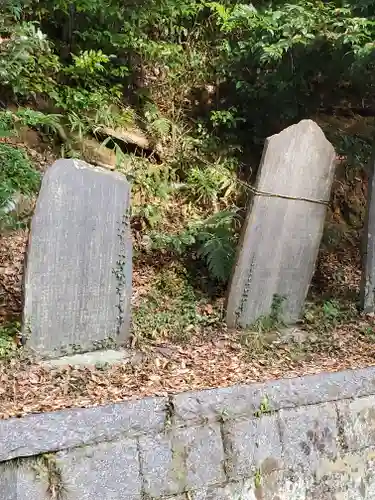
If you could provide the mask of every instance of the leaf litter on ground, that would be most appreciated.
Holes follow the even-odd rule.
[[[357,239],[354,246],[333,251],[321,250],[317,269],[310,293],[311,304],[307,310],[301,328],[307,332],[301,341],[287,339],[270,331],[228,331],[220,320],[223,310],[223,298],[210,299],[196,293],[181,269],[171,261],[160,262],[161,271],[158,275],[155,266],[142,262],[135,263],[132,301],[136,316],[133,347],[143,354],[136,362],[110,366],[77,367],[73,366],[50,368],[24,355],[22,349],[15,349],[9,338],[0,334],[0,347],[11,344],[10,355],[0,360],[0,419],[18,417],[32,413],[58,410],[77,407],[89,407],[148,396],[163,396],[180,392],[243,384],[318,373],[367,367],[375,364],[375,315],[360,315],[355,308],[355,301],[358,296],[360,279],[359,243]],[[22,306],[22,275],[28,232],[22,229],[0,235],[0,327],[20,317]],[[145,329],[151,314],[153,318],[152,331]],[[150,283],[156,284],[150,291]]]
[[[32,413],[50,411],[76,407],[89,407],[148,396],[163,396],[180,392],[264,381],[286,377],[294,377],[325,371],[329,372],[347,369],[361,368],[375,364],[375,318],[371,315],[348,319],[341,311],[338,318],[328,309],[332,316],[324,316],[326,309],[313,306],[311,324],[304,325],[309,333],[302,343],[286,341],[281,338],[264,335],[266,341],[258,343],[257,332],[249,332],[250,341],[243,343],[244,332],[228,331],[217,323],[192,333],[188,342],[159,338],[143,339],[139,346],[143,356],[138,362],[111,366],[85,367],[69,366],[49,369],[40,363],[21,356],[11,357],[0,364],[0,418],[17,417]],[[147,296],[147,285],[150,281],[152,270],[143,268],[134,271],[135,290],[135,308],[143,296]],[[208,315],[216,310],[212,303],[204,306]]]

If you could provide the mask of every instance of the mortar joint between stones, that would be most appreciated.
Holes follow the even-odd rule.
[[[233,447],[232,442],[229,437],[226,431],[226,423],[228,419],[221,417],[223,418],[219,418],[219,427],[220,433],[223,449],[224,459],[222,464],[224,473],[228,480],[230,479],[230,474],[233,467],[233,462],[232,464],[233,456]]]
[[[172,395],[169,395],[168,398],[165,409],[165,414],[164,427],[165,431],[167,431],[171,429],[174,423],[175,419],[175,410],[174,399]]]
[[[37,474],[41,470],[46,474],[47,480],[47,491],[50,500],[62,500],[65,498],[66,490],[63,480],[61,470],[56,461],[55,455],[51,453],[48,453],[37,456],[37,462],[34,468]]]
[[[339,408],[337,404],[334,404],[335,408],[337,421],[337,432],[339,444],[341,448],[344,452],[348,451],[349,447],[345,436],[344,425],[344,421],[340,413]]]

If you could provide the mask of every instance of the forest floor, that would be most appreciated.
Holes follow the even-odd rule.
[[[86,407],[133,398],[262,381],[322,372],[365,367],[375,364],[375,316],[360,314],[357,309],[360,279],[360,226],[366,192],[364,178],[356,177],[343,184],[340,180],[336,182],[322,246],[303,321],[287,336],[281,324],[270,328],[260,324],[252,331],[228,331],[222,321],[224,293],[209,293],[174,260],[161,261],[156,265],[140,259],[134,261],[133,284],[134,336],[132,346],[143,355],[137,361],[111,366],[48,368],[26,356],[13,340],[9,349],[9,322],[19,321],[22,305],[22,275],[25,249],[28,235],[26,230],[16,230],[0,236],[0,358],[3,351],[0,367],[0,419],[32,413],[74,407]],[[53,160],[53,153],[47,149],[25,146],[41,171]],[[348,206],[358,217],[353,226],[347,216]]]

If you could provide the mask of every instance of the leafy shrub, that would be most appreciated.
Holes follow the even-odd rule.
[[[133,216],[143,219],[149,227],[155,227],[162,217],[164,209],[173,190],[171,179],[173,174],[169,164],[160,165],[151,162],[144,158],[131,155],[126,155],[116,150],[119,160],[119,165],[118,170],[126,175],[132,186],[133,195],[132,198],[132,212]]]
[[[9,111],[4,111],[0,112],[0,138],[13,136],[14,132],[14,124],[13,113]]]
[[[151,234],[153,248],[168,248],[179,255],[183,255],[190,248],[195,250],[198,256],[202,257],[206,264],[209,272],[212,278],[220,282],[225,282],[229,279],[235,256],[237,240],[237,226],[239,221],[235,210],[226,210],[217,213],[205,220],[193,223],[184,231],[176,235],[163,235],[156,233]]]
[[[16,354],[17,348],[15,340],[17,335],[20,333],[21,325],[18,321],[13,323],[4,324],[0,326],[0,360],[10,357],[12,354]]]
[[[59,131],[62,131],[61,119],[61,115],[55,114],[47,114],[27,108],[19,108],[16,112],[6,111],[0,111],[0,137],[5,137],[15,135],[17,135],[19,128],[26,127],[32,128],[46,133],[47,134],[55,134]]]
[[[56,133],[60,127],[61,115],[57,114],[48,114],[37,111],[27,108],[21,108],[14,113],[14,121],[19,123],[20,125],[25,126],[32,128],[39,129],[44,129],[48,133]]]
[[[359,0],[348,3],[320,2],[305,0],[246,3],[233,0],[205,2],[198,0],[175,0],[127,2],[109,0],[103,10],[103,0],[62,0],[6,0],[4,7],[4,21],[0,21],[0,87],[22,101],[43,94],[64,115],[38,115],[28,110],[16,113],[19,124],[54,131],[62,124],[79,140],[101,127],[127,126],[139,121],[154,141],[163,146],[162,165],[131,155],[120,158],[121,169],[132,179],[134,213],[153,229],[151,236],[154,247],[169,248],[178,253],[192,251],[205,261],[213,277],[224,282],[228,277],[236,241],[235,218],[225,209],[236,203],[239,192],[236,176],[241,152],[241,172],[248,174],[252,166],[246,154],[261,149],[265,137],[301,118],[313,115],[322,108],[344,102],[348,110],[352,105],[373,109],[373,57],[375,33],[373,4]],[[181,208],[186,229],[175,234],[155,234],[163,225],[163,216],[172,199]],[[364,163],[371,146],[357,137],[353,142],[334,139],[340,150],[352,150],[355,163]],[[14,115],[0,114],[0,135],[10,134],[14,124]],[[207,220],[207,213],[217,213]],[[63,147],[74,149],[75,143]]]
[[[40,175],[32,166],[26,154],[22,149],[18,149],[7,144],[0,143],[0,211],[5,208],[13,195],[17,193],[27,195],[31,195],[37,193],[40,183]]]
[[[60,63],[58,57],[52,52],[51,43],[38,27],[34,24],[30,22],[16,25],[12,28],[8,38],[5,38],[0,45],[0,56],[1,60],[0,71],[0,84],[11,91],[15,95],[29,97],[38,93],[42,94],[45,93],[49,94],[53,92],[56,84],[54,77],[60,68]]]
[[[219,200],[224,201],[231,200],[236,192],[237,182],[234,172],[232,172],[220,164],[218,165],[209,165],[203,168],[194,166],[188,171],[186,187],[189,191],[189,195],[197,202],[201,202],[205,205],[215,205]]]
[[[212,277],[217,280],[223,282],[228,281],[234,262],[237,241],[235,227],[235,213],[230,211],[226,211],[217,213],[204,222],[197,232],[195,237],[197,244],[197,249],[198,255],[202,257],[207,264],[208,269]]]
[[[148,293],[142,296],[139,302],[133,309],[133,331],[136,342],[140,343],[144,339],[160,340],[165,339],[185,342],[203,326],[214,325],[220,321],[220,313],[210,305],[211,314],[204,314],[203,312],[206,301],[194,288],[190,282],[189,277],[180,266],[172,266],[154,276],[149,287]]]
[[[147,336],[153,339],[167,337],[172,337],[173,339],[186,340],[189,334],[189,327],[196,327],[202,318],[198,315],[196,305],[198,300],[194,290],[185,277],[173,269],[163,271],[162,276],[156,276],[148,294],[134,310],[133,319],[133,327],[135,335],[138,341],[143,337]]]

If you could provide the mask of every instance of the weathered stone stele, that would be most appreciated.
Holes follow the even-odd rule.
[[[24,281],[24,301],[23,332],[27,340],[27,345],[46,357],[73,352],[92,350],[115,343],[120,344],[126,341],[129,333],[132,266],[132,249],[129,223],[130,185],[122,175],[92,166],[81,160],[57,160],[45,173],[31,224]]]
[[[275,298],[283,299],[280,312],[286,322],[292,322],[298,318],[301,312],[315,267],[316,260],[322,235],[326,211],[326,204],[329,200],[335,165],[335,152],[333,147],[317,124],[310,120],[304,120],[267,139],[264,149],[255,187],[258,192],[253,197],[244,226],[230,285],[227,302],[227,324],[231,327],[249,327],[258,319],[271,313]]]
[[[362,309],[367,313],[371,313],[375,312],[375,150],[372,156],[371,167],[368,185],[367,208],[364,229],[363,256],[361,286],[360,301]]]

